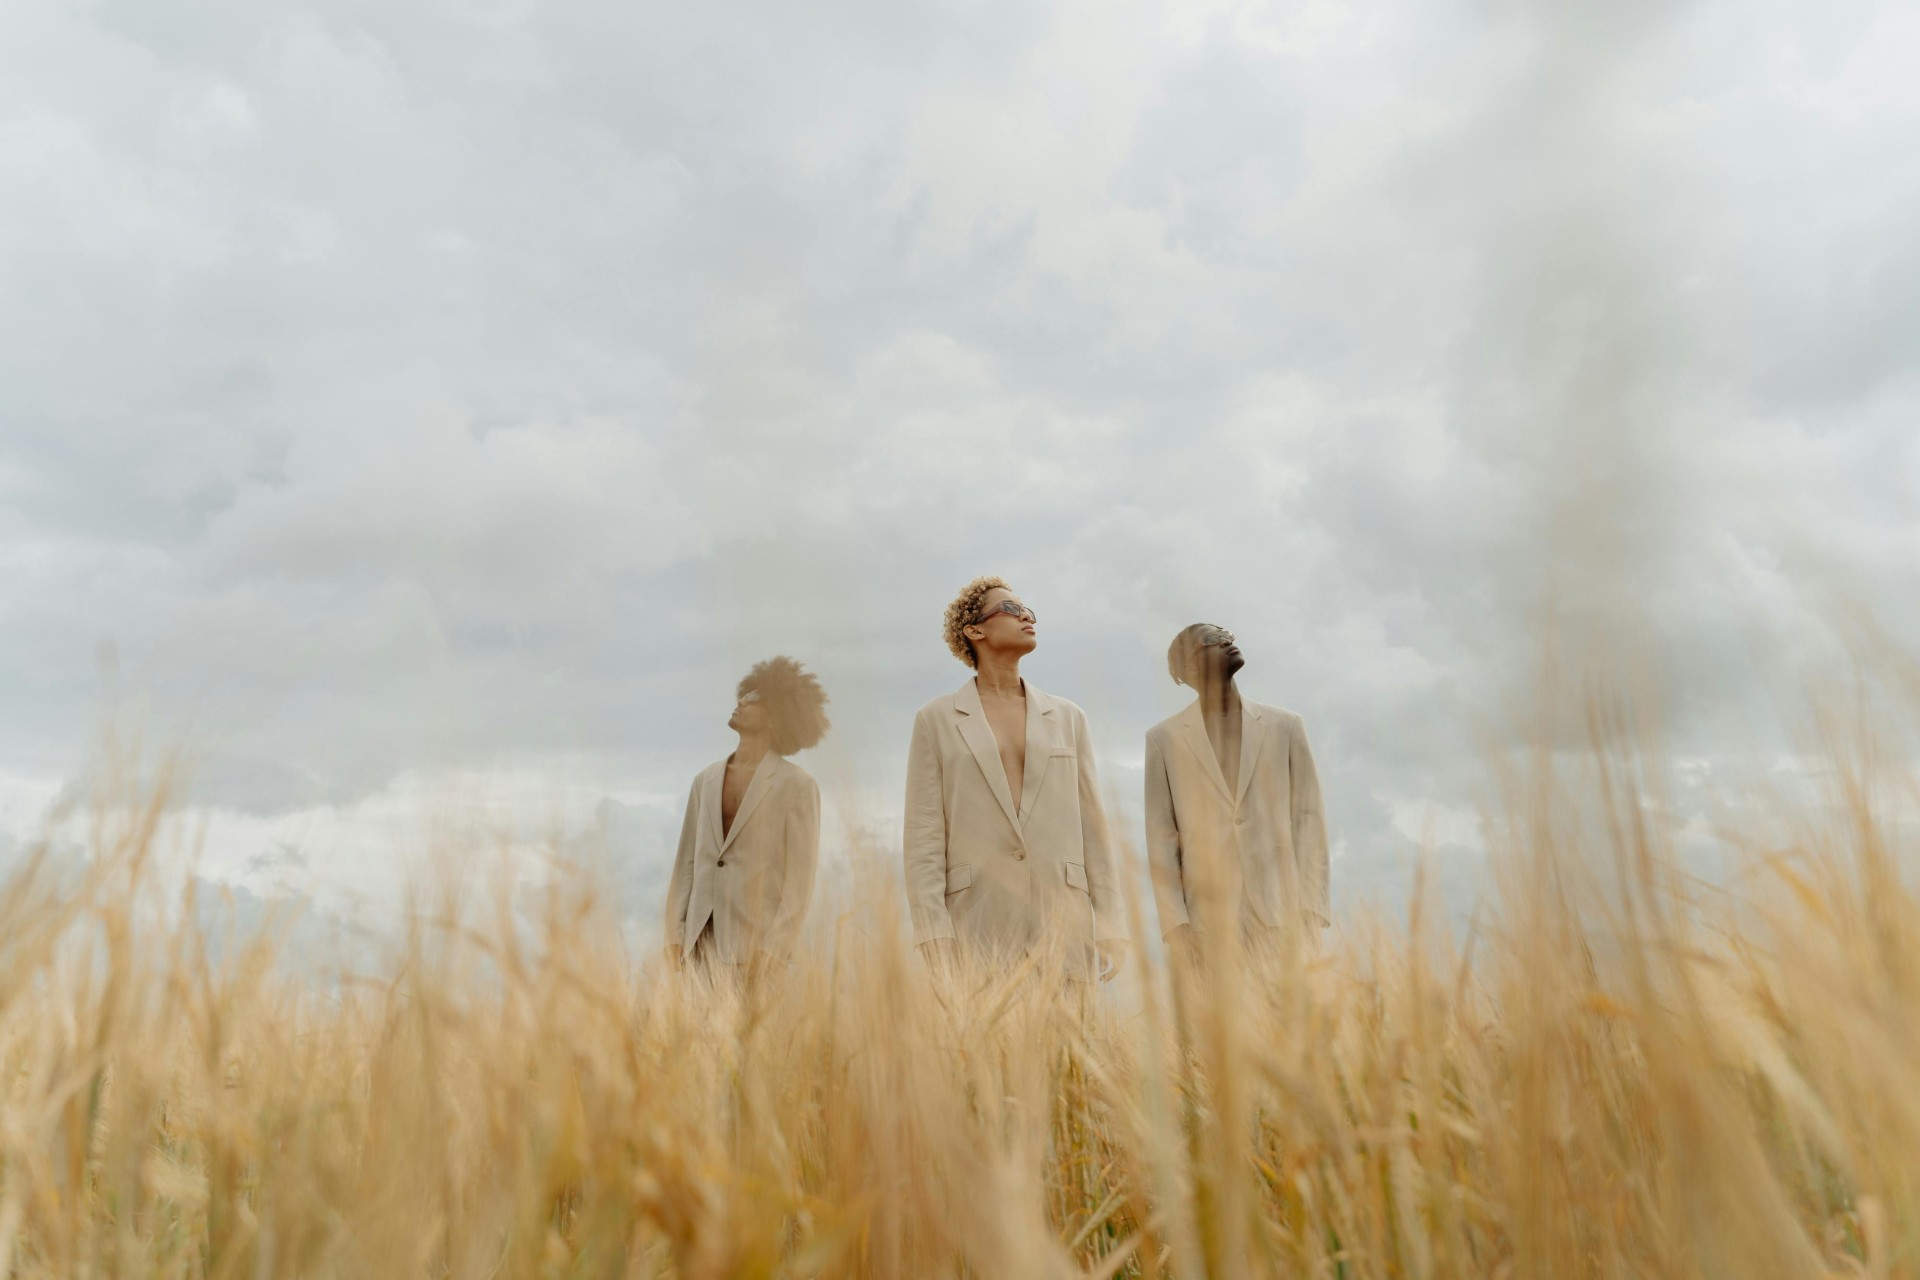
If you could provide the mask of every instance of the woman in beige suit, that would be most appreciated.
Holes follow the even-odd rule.
[[[976,672],[957,692],[934,699],[916,715],[909,754],[903,850],[906,887],[916,943],[934,963],[951,962],[957,947],[1007,960],[1025,954],[1055,929],[1063,936],[1070,977],[1113,976],[1127,939],[1086,718],[1077,705],[1041,692],[1020,678],[1019,661],[1037,646],[1037,619],[997,576],[970,582],[946,612],[945,639],[956,657]]]
[[[1175,636],[1168,657],[1170,675],[1199,694],[1194,704],[1148,731],[1145,756],[1145,809],[1148,855],[1162,931],[1174,955],[1191,960],[1198,952],[1196,937],[1233,926],[1248,943],[1271,942],[1298,923],[1318,929],[1330,923],[1327,834],[1316,768],[1301,718],[1288,710],[1242,700],[1234,678],[1245,662],[1232,634],[1211,624],[1194,624]]]
[[[738,685],[738,701],[727,724],[739,735],[735,752],[699,773],[691,789],[668,894],[665,925],[667,955],[676,965],[690,959],[704,968],[748,974],[785,961],[797,938],[812,891],[819,842],[819,792],[813,777],[785,757],[816,744],[829,728],[824,708],[827,699],[816,678],[789,658],[776,657],[755,665]]]

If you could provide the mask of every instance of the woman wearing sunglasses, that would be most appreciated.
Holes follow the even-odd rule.
[[[947,610],[943,635],[952,654],[975,672],[958,691],[929,702],[916,716],[909,753],[903,848],[906,886],[916,943],[934,964],[951,963],[958,950],[1008,964],[1055,938],[1063,948],[1068,977],[1110,979],[1122,957],[1127,937],[1085,715],[1074,703],[1045,694],[1020,677],[1019,662],[1037,646],[1037,618],[998,577],[981,577],[968,584]]]
[[[812,776],[785,757],[816,744],[827,733],[826,696],[815,677],[790,658],[775,657],[755,665],[738,684],[736,703],[727,724],[739,736],[735,752],[699,773],[692,787],[668,892],[665,927],[667,957],[676,967],[689,960],[705,970],[746,979],[784,963],[798,936],[811,897],[819,843],[819,790]]]
[[[1317,929],[1329,924],[1328,847],[1319,781],[1301,718],[1288,710],[1243,700],[1234,679],[1246,662],[1231,632],[1211,624],[1193,624],[1177,634],[1169,648],[1168,667],[1174,682],[1195,689],[1196,702],[1148,731],[1145,754],[1145,809],[1148,855],[1161,927],[1172,955],[1189,961],[1218,948],[1229,928],[1248,946],[1272,946],[1298,923]]]

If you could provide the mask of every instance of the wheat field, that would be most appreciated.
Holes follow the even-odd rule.
[[[1658,757],[1616,704],[1593,700],[1584,749],[1506,758],[1488,829],[1501,885],[1462,940],[1417,893],[1406,919],[1350,919],[1323,943],[1270,955],[1210,954],[1200,971],[1172,973],[1135,947],[1126,1002],[1048,980],[1045,956],[1019,972],[927,973],[904,936],[888,850],[855,850],[852,896],[814,910],[824,956],[744,991],[632,958],[590,878],[554,877],[532,913],[449,880],[412,909],[404,941],[378,970],[318,980],[277,961],[274,930],[213,939],[159,869],[178,781],[165,769],[120,770],[92,812],[89,859],[76,871],[37,851],[0,892],[0,1254],[10,1275],[42,1277],[448,1277],[1099,1276],[1554,1277],[1920,1275],[1920,898],[1901,870],[1898,814],[1909,799],[1898,753],[1836,729],[1821,740],[1822,802],[1777,812],[1737,843],[1742,869],[1729,885],[1691,880],[1675,853]]]

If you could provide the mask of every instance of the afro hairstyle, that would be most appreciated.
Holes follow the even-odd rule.
[[[755,694],[768,713],[772,752],[784,756],[813,747],[824,737],[831,724],[823,711],[828,699],[817,678],[792,658],[776,656],[755,664],[739,682],[737,695]]]

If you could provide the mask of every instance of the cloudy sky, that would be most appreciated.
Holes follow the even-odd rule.
[[[1854,0],[1287,3],[979,0],[663,5],[587,0],[45,0],[0,15],[0,830],[30,840],[110,719],[199,753],[188,812],[207,821],[204,874],[248,886],[390,891],[396,855],[446,817],[608,831],[631,898],[651,911],[690,774],[727,750],[732,683],[753,659],[786,651],[815,666],[831,690],[837,732],[804,762],[833,797],[827,843],[892,831],[912,710],[965,678],[937,637],[944,603],[974,573],[1005,574],[1042,617],[1032,681],[1087,708],[1121,810],[1134,810],[1143,730],[1182,705],[1162,659],[1171,632],[1197,618],[1233,626],[1250,656],[1246,692],[1304,714],[1329,788],[1337,903],[1400,902],[1425,844],[1457,899],[1476,884],[1484,750],[1512,740],[1551,619],[1576,652],[1644,659],[1688,779],[1725,779],[1783,758],[1795,694],[1837,670],[1839,609],[1865,602],[1903,645],[1920,645],[1920,9]]]

